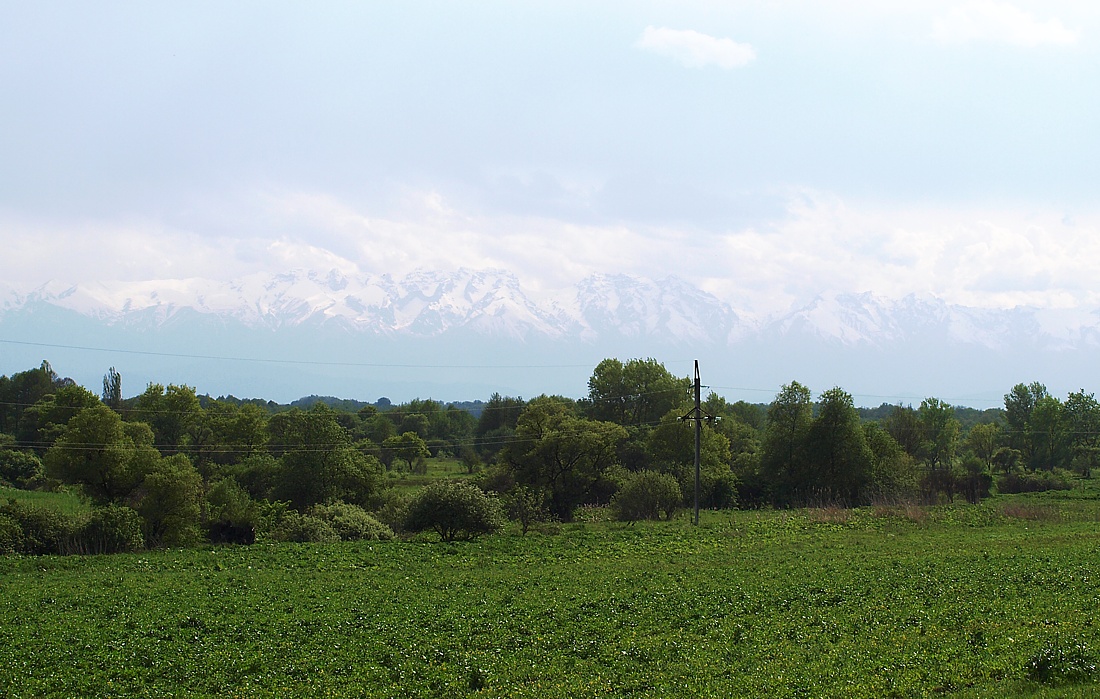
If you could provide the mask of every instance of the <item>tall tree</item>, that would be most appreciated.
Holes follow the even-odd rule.
[[[1028,468],[1034,468],[1036,436],[1032,431],[1032,414],[1038,401],[1050,395],[1045,386],[1037,381],[1026,385],[1022,383],[1016,385],[1004,396],[1006,431],[1006,435],[1009,447],[1018,451]]]
[[[655,359],[631,359],[625,364],[617,359],[605,359],[597,366],[589,380],[589,416],[594,419],[614,422],[621,425],[654,425],[670,410],[678,406],[690,396],[691,382],[688,378],[677,378]]]
[[[104,376],[103,381],[102,402],[115,411],[120,411],[122,404],[122,392],[121,375],[112,365]]]
[[[808,467],[805,480],[799,484],[799,489],[806,494],[853,504],[859,502],[864,491],[871,483],[873,455],[861,426],[859,414],[855,408],[851,395],[839,388],[833,388],[823,393],[819,402],[819,413],[807,431],[806,440]]]
[[[809,389],[795,380],[783,387],[768,409],[760,464],[762,475],[769,484],[774,500],[779,504],[788,504],[795,498],[798,484],[804,480],[808,462],[806,456],[806,437],[813,420],[811,394]]]
[[[501,453],[501,457],[513,473],[517,483],[549,493],[551,511],[562,520],[571,520],[578,505],[608,501],[615,485],[609,476],[618,463],[617,452],[618,443],[627,436],[623,426],[608,422],[589,420],[576,416],[571,405],[562,398],[542,396],[531,401],[520,416],[515,432],[515,437]]]
[[[954,414],[954,408],[937,398],[932,397],[923,400],[917,412],[920,423],[922,437],[920,451],[921,457],[933,472],[951,467],[957,452],[960,435],[960,425]]]
[[[1092,393],[1086,394],[1083,389],[1069,395],[1064,405],[1070,448],[1073,458],[1073,464],[1086,478],[1090,477],[1100,458],[1100,405]]]

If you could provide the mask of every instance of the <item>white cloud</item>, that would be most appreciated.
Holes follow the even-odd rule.
[[[1067,28],[1057,17],[1040,22],[1029,13],[1009,4],[987,0],[975,0],[954,8],[935,22],[932,35],[936,40],[950,44],[959,44],[985,40],[1029,48],[1045,44],[1065,45],[1077,43],[1078,32]]]
[[[648,26],[636,43],[635,47],[669,57],[690,68],[702,68],[712,64],[724,69],[730,69],[745,66],[757,57],[752,45],[739,43],[727,38],[717,38],[691,30],[678,30]]]
[[[1100,267],[1100,219],[1095,211],[1078,211],[1068,223],[1064,212],[870,204],[814,191],[794,192],[787,212],[760,226],[721,231],[671,226],[589,225],[554,217],[504,215],[478,211],[433,192],[409,192],[404,208],[383,215],[331,195],[288,191],[255,199],[241,205],[260,226],[237,235],[201,236],[148,221],[76,223],[19,219],[0,213],[0,245],[9,253],[0,258],[0,279],[29,288],[53,279],[65,283],[199,277],[226,281],[254,274],[273,274],[299,268],[401,276],[416,269],[498,268],[513,271],[527,290],[554,298],[591,273],[628,273],[658,279],[672,274],[708,290],[740,311],[759,316],[780,313],[819,294],[869,291],[891,299],[914,293],[934,295],[956,304],[1006,309],[1017,305],[1088,310],[1100,307],[1094,272]]]

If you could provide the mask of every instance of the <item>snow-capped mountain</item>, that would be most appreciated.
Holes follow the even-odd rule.
[[[0,373],[21,370],[67,350],[94,382],[111,363],[148,367],[148,380],[246,385],[253,394],[272,396],[300,385],[302,393],[283,394],[290,399],[311,393],[370,397],[347,383],[355,371],[377,368],[369,384],[394,395],[435,393],[442,384],[459,400],[511,390],[513,395],[568,391],[582,395],[588,368],[607,356],[704,359],[715,384],[762,391],[745,397],[768,400],[767,391],[794,378],[822,388],[834,385],[874,395],[982,395],[993,401],[1016,382],[1056,375],[1073,390],[1085,386],[1100,349],[1100,315],[1095,310],[983,309],[952,304],[928,295],[889,299],[870,294],[824,294],[763,321],[676,277],[655,280],[623,275],[592,275],[570,288],[533,296],[507,271],[461,269],[454,272],[420,271],[400,278],[298,270],[276,275],[255,275],[227,282],[193,279],[67,284],[52,282],[30,290],[0,285]],[[275,370],[263,362],[290,364],[294,371]],[[401,367],[410,368],[410,377],[397,376]],[[166,378],[166,367],[182,375]]]

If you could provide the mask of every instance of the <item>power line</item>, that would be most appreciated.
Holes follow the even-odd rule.
[[[534,369],[585,368],[590,367],[591,363],[577,364],[526,364],[522,365],[488,364],[423,364],[401,363],[347,362],[311,360],[276,359],[266,358],[175,353],[71,345],[0,339],[0,343],[27,346],[97,352],[125,354],[171,358],[298,365],[373,368],[449,369]]]

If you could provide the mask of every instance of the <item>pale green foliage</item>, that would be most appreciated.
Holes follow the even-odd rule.
[[[409,504],[406,512],[405,529],[411,532],[435,531],[443,541],[451,541],[458,538],[470,539],[482,534],[494,533],[503,525],[503,517],[499,505],[476,486],[462,481],[436,481],[426,486],[417,493]]]
[[[612,500],[612,510],[619,521],[657,520],[663,512],[668,520],[680,506],[683,499],[680,486],[675,478],[669,474],[646,470],[629,474]]]
[[[160,456],[152,446],[152,434],[148,427],[139,423],[123,423],[119,415],[105,405],[99,404],[81,411],[69,421],[61,435],[45,456],[46,475],[66,483],[79,484],[89,498],[98,503],[119,502],[138,485]]]
[[[316,505],[310,510],[309,514],[330,524],[343,540],[351,541],[360,540],[388,540],[393,538],[393,532],[389,527],[383,524],[361,507],[346,503],[338,502],[330,505]]]

